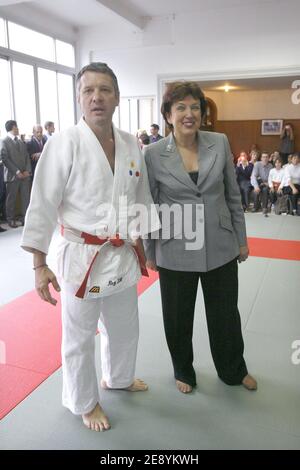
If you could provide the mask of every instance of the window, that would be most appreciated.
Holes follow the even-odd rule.
[[[121,98],[120,101],[120,128],[125,131],[130,132],[130,99],[126,98]]]
[[[0,45],[3,55],[0,59],[0,79],[1,83],[0,90],[0,130],[2,137],[6,133],[4,125],[7,120],[14,119],[18,122],[20,133],[25,134],[27,137],[32,134],[32,126],[38,123],[44,124],[47,119],[53,121],[57,130],[61,130],[74,124],[75,120],[74,92],[75,54],[73,45],[14,23],[0,17]]]
[[[57,73],[57,77],[58,93],[59,117],[59,124],[60,130],[74,125],[74,94],[73,77],[69,75]]]
[[[114,125],[118,128],[120,128],[120,106],[118,106],[118,108],[117,106],[113,115],[113,120],[112,118]]]
[[[0,47],[7,47],[6,35],[5,28],[5,22],[3,18],[0,18]]]
[[[8,21],[9,44],[10,48],[17,51],[46,60],[54,62],[55,58],[54,39],[51,37],[37,32],[14,23]]]
[[[47,121],[53,121],[58,128],[58,113],[57,92],[57,88],[56,73],[57,72],[41,68],[38,68],[38,86],[39,92],[40,114],[40,124],[43,125]]]
[[[74,124],[74,105],[73,82],[73,77],[69,75],[58,73],[47,69],[39,68],[38,71],[39,95],[40,109],[41,123],[42,125],[49,120],[54,122],[57,129],[64,129]]]
[[[120,98],[119,115],[119,125],[121,129],[136,135],[137,130],[140,129],[146,130],[148,133],[153,119],[153,110],[154,98],[150,97],[142,98],[131,97],[129,98]],[[117,116],[114,120],[117,126],[118,124]]]
[[[139,100],[139,128],[145,129],[148,133],[153,120],[153,103],[154,99],[152,98],[142,98],[140,99]]]
[[[36,107],[33,66],[17,62],[13,62],[13,79],[15,103],[16,120],[18,125],[20,134],[32,135],[32,128],[36,123]]]
[[[135,135],[136,135],[137,130],[139,129],[138,120],[138,105],[139,107],[138,101],[140,101],[136,98],[132,98],[130,101],[130,132]]]
[[[74,68],[75,66],[74,48],[71,44],[57,40],[56,41],[56,62],[60,64]]]
[[[9,64],[8,60],[0,59],[0,75],[1,79],[0,94],[0,104],[1,102],[0,109],[0,136],[1,138],[5,137],[6,133],[5,126],[5,122],[13,118],[11,98],[10,76],[9,69]]]

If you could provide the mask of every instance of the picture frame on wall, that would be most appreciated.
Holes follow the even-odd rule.
[[[282,131],[283,125],[283,120],[281,119],[264,119],[266,120],[262,120],[261,133],[263,135],[280,135]]]

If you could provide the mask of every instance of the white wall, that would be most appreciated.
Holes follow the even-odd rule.
[[[242,6],[227,8],[225,0],[223,9],[209,10],[197,15],[188,13],[163,18],[153,17],[146,27],[144,32],[140,32],[125,24],[121,27],[108,24],[92,28],[81,29],[78,43],[80,66],[91,60],[106,61],[115,71],[119,79],[122,96],[143,95],[156,95],[158,91],[158,75],[175,76],[179,74],[196,75],[206,72],[223,71],[269,69],[278,70],[282,68],[295,66],[300,68],[300,31],[299,27],[300,7],[300,0],[289,0],[267,1],[263,0],[259,3],[248,1]]]

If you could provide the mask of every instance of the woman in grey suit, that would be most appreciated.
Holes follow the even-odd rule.
[[[243,356],[244,347],[238,306],[238,282],[237,263],[247,259],[248,251],[244,215],[228,140],[224,134],[200,131],[201,119],[206,109],[205,97],[196,82],[176,82],[168,85],[161,108],[163,116],[171,131],[169,136],[148,147],[145,152],[145,156],[152,195],[155,203],[159,204],[163,228],[158,239],[145,241],[148,268],[159,271],[165,332],[173,364],[177,388],[184,393],[189,393],[196,384],[196,377],[193,365],[193,349],[192,342],[194,311],[199,278],[202,285],[212,355],[218,375],[227,385],[243,384],[249,391],[258,388],[255,379],[249,375]]]

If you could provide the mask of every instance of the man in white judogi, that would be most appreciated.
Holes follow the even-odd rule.
[[[40,297],[53,305],[57,304],[48,289],[51,283],[57,292],[61,290],[63,335],[62,340],[63,404],[75,414],[80,414],[86,426],[96,431],[110,429],[109,421],[100,405],[94,358],[94,339],[98,321],[101,335],[102,387],[108,389],[114,388],[132,391],[145,391],[148,387],[143,381],[134,378],[138,337],[138,314],[136,285],[142,273],[146,273],[140,236],[159,230],[159,221],[150,193],[145,165],[136,138],[112,126],[112,117],[119,100],[119,90],[117,80],[112,70],[104,63],[92,63],[81,70],[77,76],[78,99],[83,116],[77,125],[52,137],[45,147],[37,165],[30,204],[27,214],[22,243],[24,249],[33,253],[34,268],[36,276],[36,288]],[[61,225],[61,237],[58,256],[58,281],[46,263],[48,248],[58,220]],[[140,224],[128,223],[135,220],[130,211],[137,203],[144,206],[144,220]]]

